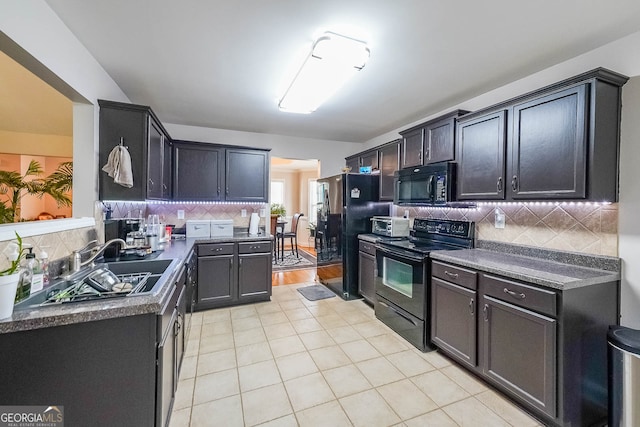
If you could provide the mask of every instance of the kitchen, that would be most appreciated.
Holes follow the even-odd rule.
[[[479,95],[470,96],[459,107],[473,111],[602,65],[633,78],[623,87],[623,103],[620,154],[620,201],[617,205],[618,218],[617,237],[617,254],[623,261],[622,297],[621,302],[622,324],[636,328],[640,326],[637,312],[634,308],[638,306],[638,270],[633,261],[638,250],[637,234],[634,215],[640,195],[635,184],[638,180],[634,159],[638,158],[636,139],[640,112],[637,78],[640,73],[639,59],[636,52],[638,32],[627,36],[610,39],[611,43],[574,58],[559,63],[553,62],[535,69],[526,77]],[[1,6],[7,11],[0,18],[2,31],[79,92],[86,100],[108,99],[129,102],[127,96],[100,67],[43,1],[26,6],[19,3]],[[211,128],[169,124],[168,128],[172,136],[194,140],[223,141],[230,144],[247,145],[272,149],[272,154],[287,157],[320,159],[324,175],[338,173],[344,164],[344,157],[398,138],[396,130],[371,138],[364,144],[320,140],[302,141],[298,138]],[[74,123],[74,157],[84,159],[93,158],[98,146],[98,107],[79,103],[74,105],[75,112],[84,119]],[[74,217],[94,217],[94,202],[97,197],[97,178],[100,165],[95,162],[76,162],[76,170],[81,177],[97,177],[93,180],[78,180],[74,187]],[[398,123],[400,129],[408,128],[412,123]],[[435,111],[424,118],[437,117],[441,112]],[[494,231],[496,240],[500,238],[499,232]],[[80,143],[83,141],[94,141],[94,144]],[[84,71],[79,76],[78,67]],[[34,35],[41,35],[34,41]],[[420,212],[412,212],[413,217]]]

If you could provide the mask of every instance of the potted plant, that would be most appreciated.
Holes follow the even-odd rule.
[[[9,267],[0,272],[0,319],[11,317],[15,301],[17,288],[20,277],[20,263],[26,253],[26,248],[23,248],[23,243],[21,238],[16,231],[16,240],[10,242],[3,252],[10,263]]]
[[[272,203],[270,207],[270,213],[273,215],[277,215],[280,217],[284,217],[286,214],[286,209],[284,205],[276,203]]]
[[[0,170],[0,195],[4,196],[4,203],[0,205],[0,224],[18,222],[22,220],[20,204],[21,198],[26,194],[41,197],[46,194],[52,197],[59,206],[71,206],[72,202],[67,193],[72,189],[73,175],[73,162],[62,162],[53,173],[44,178],[38,178],[44,171],[39,162],[32,160],[23,176],[15,171],[8,171]]]

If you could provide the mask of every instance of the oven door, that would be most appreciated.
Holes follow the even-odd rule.
[[[409,251],[398,249],[391,249],[385,246],[377,246],[376,252],[377,274],[375,284],[376,294],[400,308],[422,320],[425,320],[426,312],[426,264],[423,257]]]

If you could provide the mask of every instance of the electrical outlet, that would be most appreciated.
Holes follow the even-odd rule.
[[[260,209],[259,216],[261,217],[265,217],[266,215],[266,211],[263,207],[263,209]]]
[[[495,228],[498,229],[503,229],[505,228],[506,216],[504,212],[500,209],[496,207],[495,214]]]
[[[241,209],[241,217],[245,217],[247,216],[247,212],[246,209]]]
[[[183,210],[178,210],[177,213],[177,219],[184,219],[185,217],[185,211]]]

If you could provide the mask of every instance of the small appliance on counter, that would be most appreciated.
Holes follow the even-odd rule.
[[[233,220],[229,219],[222,220],[210,220],[210,237],[214,238],[219,237],[233,237]]]
[[[209,220],[186,220],[186,234],[187,238],[198,238],[196,237],[205,238],[209,238],[211,235],[211,224]]]
[[[124,218],[122,219],[110,219],[104,221],[104,227],[105,241],[108,241],[112,239],[119,238],[125,241],[132,241],[134,235],[139,233],[142,237],[142,244],[144,244],[144,236],[141,229],[144,220],[141,218]],[[118,258],[120,249],[119,245],[111,245],[105,249],[104,254],[105,258],[113,259]]]
[[[387,216],[375,216],[371,219],[372,223],[372,233],[387,237],[408,237],[410,233],[409,220],[408,218]]]

